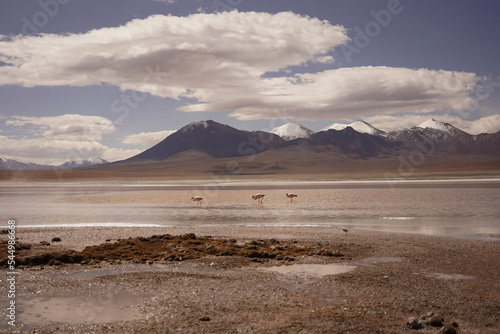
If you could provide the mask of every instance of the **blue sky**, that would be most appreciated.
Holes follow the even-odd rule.
[[[125,158],[138,153],[190,122],[211,119],[245,130],[269,130],[288,122],[297,122],[316,131],[335,122],[348,123],[362,118],[384,131],[415,126],[432,117],[450,123],[473,134],[500,131],[500,43],[498,39],[500,3],[493,1],[438,1],[384,0],[378,1],[206,0],[52,0],[26,1],[6,0],[0,3],[0,157],[43,163],[56,163],[100,156],[111,161]]]

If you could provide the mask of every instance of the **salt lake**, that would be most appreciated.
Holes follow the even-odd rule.
[[[1,214],[6,226],[8,219],[16,219],[17,227],[112,226],[214,226],[228,225],[289,227],[311,226],[411,233],[500,241],[500,179],[417,180],[379,181],[333,181],[229,180],[219,181],[209,180],[90,182],[6,182],[0,184]],[[250,197],[256,193],[265,194],[262,205]],[[204,197],[200,205],[190,200],[192,196]],[[298,194],[292,201],[284,195],[288,192]]]

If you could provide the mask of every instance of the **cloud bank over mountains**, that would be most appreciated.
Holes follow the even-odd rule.
[[[230,11],[218,13],[200,13],[187,16],[155,15],[130,21],[122,26],[97,29],[78,34],[42,34],[30,36],[0,36],[0,86],[34,87],[39,86],[110,86],[183,102],[177,110],[185,112],[230,112],[230,116],[242,120],[272,119],[319,120],[352,121],[362,119],[379,128],[388,131],[417,125],[428,119],[430,113],[438,113],[437,119],[451,123],[472,134],[500,131],[500,115],[460,117],[460,111],[469,112],[477,101],[472,97],[484,78],[470,72],[379,66],[333,68],[335,52],[350,42],[347,28],[319,19],[290,12],[271,13]],[[56,163],[99,156],[109,161],[125,159],[162,140],[174,131],[143,132],[120,137],[120,143],[135,148],[113,148],[105,137],[117,133],[119,124],[105,117],[64,114],[51,117],[36,117],[16,116],[2,117],[10,131],[0,132],[0,143],[3,155],[16,160],[43,163]],[[157,0],[168,4],[176,1]]]
[[[157,15],[133,20],[122,26],[98,29],[80,34],[43,34],[35,36],[0,36],[0,71],[0,85],[41,86],[82,86],[106,84],[118,86],[123,90],[135,90],[164,98],[187,99],[187,104],[177,110],[189,112],[198,111],[232,111],[231,116],[244,120],[259,119],[292,118],[309,120],[351,118],[383,113],[388,114],[404,112],[426,113],[447,110],[466,110],[474,104],[469,96],[480,79],[473,73],[373,66],[334,69],[313,73],[285,74],[291,66],[300,66],[307,71],[307,64],[335,62],[331,55],[334,50],[350,41],[345,28],[319,19],[287,12],[276,14],[232,11],[213,14],[200,13],[184,17]]]
[[[2,147],[2,155],[20,161],[44,164],[55,163],[63,163],[67,161],[80,161],[98,157],[112,161],[122,159],[138,153],[142,150],[134,149],[127,150],[125,149],[111,148],[101,143],[103,137],[116,131],[116,126],[112,121],[103,117],[68,114],[50,117],[33,117],[15,116],[7,119],[6,124],[14,128],[20,129],[27,136],[16,138],[0,135],[0,147]]]

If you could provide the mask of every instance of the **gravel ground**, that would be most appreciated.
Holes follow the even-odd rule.
[[[500,243],[405,234],[385,233],[325,228],[261,227],[233,227],[175,228],[103,228],[21,229],[17,230],[18,242],[33,245],[29,252],[40,253],[69,250],[82,251],[88,245],[112,244],[121,239],[167,234],[177,235],[188,233],[220,239],[236,239],[237,244],[244,245],[256,240],[278,239],[279,243],[301,247],[332,247],[341,251],[344,256],[296,255],[293,260],[208,255],[184,261],[148,261],[141,263],[122,261],[92,261],[86,264],[38,265],[19,268],[16,283],[16,328],[7,324],[8,289],[7,274],[1,277],[0,302],[3,320],[0,324],[0,332],[5,333],[440,333],[500,333]],[[51,245],[41,246],[40,241],[47,241]],[[61,242],[52,242],[54,237],[59,237]],[[4,233],[0,239],[6,240]]]

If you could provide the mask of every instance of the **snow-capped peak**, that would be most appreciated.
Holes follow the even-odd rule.
[[[109,162],[105,160],[100,157],[93,157],[85,161],[89,162],[87,163],[96,164],[104,164]]]
[[[301,125],[293,123],[288,123],[282,126],[274,128],[271,133],[275,134],[286,140],[291,140],[299,138],[307,138],[315,132]]]
[[[197,128],[205,128],[209,127],[209,122],[212,122],[210,121],[199,121],[197,122],[193,122],[187,125],[179,130],[180,133],[184,133],[189,132]]]
[[[338,123],[334,123],[320,130],[319,132],[324,131],[330,130],[331,129],[339,131],[345,129],[345,128],[350,125]]]
[[[356,131],[362,133],[364,133],[374,135],[383,135],[386,133],[385,132],[374,127],[368,123],[364,121],[356,121],[350,124],[345,124],[335,123],[329,126],[324,128],[319,131],[326,131],[331,129],[339,131],[344,129],[348,127],[350,127]]]
[[[422,128],[424,129],[429,128],[442,131],[448,133],[452,134],[456,132],[457,132],[458,129],[448,123],[438,121],[434,119],[430,119],[417,126],[418,128]]]

